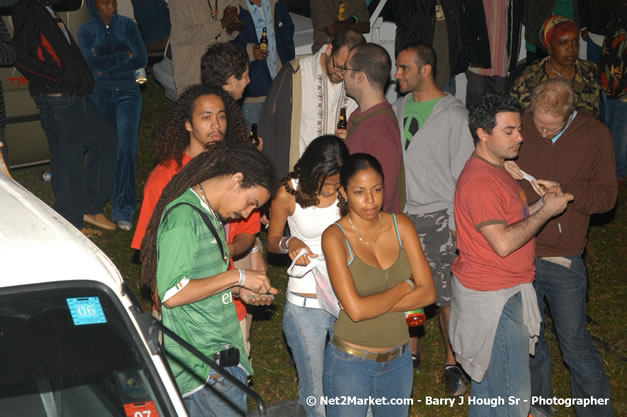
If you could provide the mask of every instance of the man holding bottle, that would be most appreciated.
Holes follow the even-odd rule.
[[[245,99],[242,107],[242,111],[249,125],[258,122],[262,106],[273,80],[283,65],[295,58],[295,48],[293,39],[294,27],[286,5],[278,0],[244,0],[240,6],[240,17],[245,26],[233,42],[237,45],[246,49],[249,61],[251,82],[245,92]]]

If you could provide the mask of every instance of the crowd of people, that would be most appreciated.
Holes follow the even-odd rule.
[[[606,28],[596,22],[585,33],[593,62],[578,57],[585,1],[550,1],[539,8],[524,2],[490,0],[389,2],[397,27],[395,84],[402,96],[392,104],[385,97],[393,63],[387,50],[363,38],[370,29],[367,1],[329,0],[312,2],[313,54],[295,57],[294,26],[285,3],[275,0],[169,0],[169,33],[177,98],[153,135],[156,165],[145,183],[138,217],[136,184],[137,142],[142,103],[139,85],[151,45],[163,43],[163,34],[141,28],[132,20],[118,14],[116,0],[86,0],[92,18],[80,27],[77,43],[52,6],[43,0],[19,0],[14,11],[15,32],[12,40],[0,25],[1,63],[17,54],[16,66],[28,80],[50,147],[54,209],[85,235],[96,238],[103,230],[135,230],[131,247],[141,252],[142,282],[152,289],[155,316],[244,384],[252,376],[249,305],[270,305],[278,291],[268,279],[260,232],[262,223],[268,224],[266,250],[291,258],[282,327],[299,376],[299,400],[308,416],[408,416],[409,403],[341,405],[307,401],[308,397],[411,398],[414,369],[421,367],[418,339],[407,327],[406,313],[435,303],[445,351],[442,380],[446,394],[453,397],[471,392],[470,416],[552,416],[551,405],[530,403],[530,397],[552,398],[551,360],[544,334],[544,309],[548,306],[571,381],[572,397],[593,402],[575,406],[577,416],[613,416],[609,381],[586,327],[586,272],[583,259],[590,216],[613,209],[617,194],[617,178],[625,177],[627,160],[625,49],[627,42],[624,0],[607,9]],[[172,373],[191,416],[243,416],[248,408],[244,392],[165,336],[163,343]],[[520,26],[526,25],[526,67],[517,73]],[[464,71],[468,82],[465,103],[455,97],[455,76]],[[322,281],[330,285],[334,308],[322,301]],[[103,212],[109,199],[112,203],[112,221]]]

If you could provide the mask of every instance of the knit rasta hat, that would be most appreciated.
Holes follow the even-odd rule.
[[[539,33],[539,37],[542,44],[547,49],[553,39],[557,38],[570,33],[579,33],[579,27],[574,21],[567,17],[558,15],[554,15],[547,19],[540,29]]]

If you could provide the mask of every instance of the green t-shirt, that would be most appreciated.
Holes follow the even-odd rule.
[[[415,102],[413,95],[410,95],[405,105],[403,120],[403,137],[404,149],[407,149],[409,143],[427,119],[431,114],[435,105],[442,99],[440,98],[423,102]]]
[[[159,295],[162,300],[167,291],[175,286],[186,277],[191,280],[210,277],[226,271],[228,267],[229,251],[223,227],[201,203],[200,198],[189,188],[183,194],[168,205],[166,209],[180,202],[186,202],[203,210],[211,220],[222,242],[227,258],[226,262],[222,257],[217,243],[201,217],[193,208],[183,205],[172,210],[166,219],[162,219],[158,232],[157,245],[158,266],[157,271],[157,283]],[[253,371],[247,356],[240,327],[230,288],[214,295],[194,303],[171,308],[162,305],[163,324],[172,330],[211,359],[215,353],[224,349],[226,345],[232,345],[240,350],[240,366],[252,375]],[[164,337],[164,346],[169,363],[182,396],[192,393],[207,381],[211,368],[168,337]]]

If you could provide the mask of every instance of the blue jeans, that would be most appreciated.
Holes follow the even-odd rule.
[[[218,376],[215,378],[210,378],[203,388],[191,395],[184,398],[184,402],[190,417],[238,417],[245,416],[247,411],[247,397],[245,393],[222,376]],[[228,367],[227,370],[241,382],[247,385],[247,375],[245,371],[238,367]],[[212,369],[209,376],[219,375]]]
[[[411,353],[409,348],[400,356],[388,362],[380,362],[360,358],[346,353],[336,348],[333,343],[329,343],[325,356],[324,369],[324,392],[327,397],[337,399],[341,402],[350,400],[354,396],[356,400],[365,399],[365,401],[385,398],[388,402],[393,399],[410,399],[412,394],[413,372]],[[350,404],[327,405],[327,417],[365,417],[368,407],[368,402],[362,404],[354,402]],[[371,403],[370,407],[374,416],[398,417],[407,417],[409,410],[409,404],[378,404]]]
[[[608,399],[607,406],[574,406],[577,417],[598,416],[613,416],[609,380],[603,369],[599,356],[586,329],[586,287],[587,280],[585,266],[581,256],[568,256],[572,263],[570,269],[539,258],[536,259],[536,278],[535,285],[540,313],[544,313],[545,299],[549,306],[554,327],[564,360],[571,373],[571,385],[572,397],[581,398],[592,396],[596,399]],[[543,320],[539,342],[536,347],[536,354],[530,360],[532,395],[547,398],[552,398],[551,367],[551,359],[549,349],[544,336],[544,320]],[[551,407],[547,405],[533,405],[547,415],[554,415]]]
[[[299,403],[304,406],[308,417],[325,417],[324,406],[320,406],[319,399],[323,394],[323,369],[324,355],[327,338],[331,331],[334,321],[334,317],[322,309],[309,308],[297,306],[286,300],[284,311],[283,322],[283,330],[288,344],[291,350],[296,365],[299,381]],[[306,401],[309,396],[313,396],[318,400],[315,406],[309,406]]]
[[[138,133],[142,107],[142,100],[139,86],[134,88],[121,90],[96,88],[92,96],[95,103],[104,114],[111,125],[116,129],[118,140],[115,164],[113,188],[111,199],[113,203],[112,218],[115,222],[122,220],[132,223],[137,202],[136,183],[137,149]]]
[[[263,105],[263,102],[243,102],[241,109],[247,124],[249,132],[251,129],[251,125],[254,123],[258,123]]]
[[[521,293],[517,293],[507,301],[502,311],[493,344],[489,366],[481,382],[472,380],[471,395],[469,399],[470,407],[469,417],[528,417],[531,396],[529,370],[529,333],[523,321]],[[495,406],[487,405],[492,400]],[[475,405],[471,402],[474,398],[476,400]]]
[[[602,93],[601,98],[604,110],[603,121],[610,130],[613,137],[616,163],[616,177],[621,178],[627,176],[627,123],[624,122],[627,118],[627,102],[621,102],[619,99],[607,98],[606,94]]]
[[[113,180],[113,172],[117,142],[115,131],[88,96],[35,96],[33,98],[39,109],[42,126],[47,136],[51,157],[52,186],[55,197],[54,209],[78,229],[83,228],[83,214],[103,214],[104,206],[111,196]]]

